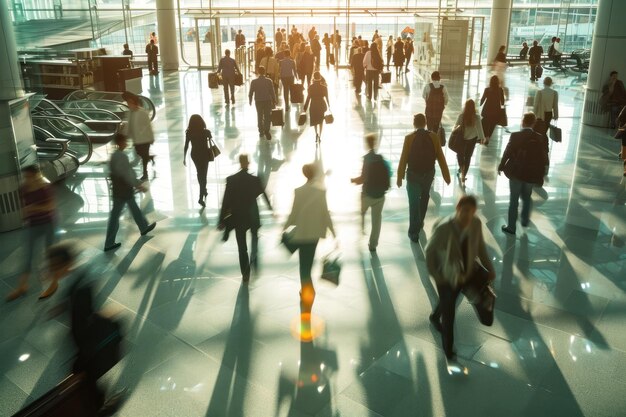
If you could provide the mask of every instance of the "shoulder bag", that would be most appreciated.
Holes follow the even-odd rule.
[[[212,139],[212,138],[209,133],[208,141],[209,149],[209,161],[214,161],[216,157],[220,155],[221,154],[221,150],[219,148]]]
[[[453,151],[457,153],[460,151],[463,145],[464,137],[464,129],[462,124],[456,127],[451,133],[448,143],[448,147]]]

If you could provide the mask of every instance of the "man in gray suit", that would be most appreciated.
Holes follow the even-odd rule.
[[[235,78],[236,74],[241,73],[235,60],[230,57],[231,51],[227,49],[225,51],[225,56],[221,59],[219,63],[217,72],[222,74],[222,82],[224,90],[225,103],[228,107],[229,103],[229,91],[230,93],[230,100],[234,106],[235,102],[234,93],[235,82]]]
[[[253,95],[254,96],[257,113],[257,121],[259,133],[261,137],[265,136],[268,140],[272,139],[270,131],[271,123],[271,116],[272,110],[275,106],[276,102],[276,97],[272,80],[271,80],[265,76],[266,70],[264,66],[259,66],[258,72],[259,76],[251,82],[249,93],[249,102],[252,106]]]

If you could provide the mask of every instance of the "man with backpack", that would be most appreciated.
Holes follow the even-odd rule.
[[[444,109],[448,102],[448,93],[446,87],[440,83],[441,78],[439,71],[434,71],[431,76],[432,82],[426,85],[423,90],[423,97],[426,103],[425,113],[427,124],[427,129],[438,134]]]
[[[524,228],[528,226],[532,202],[531,197],[533,186],[542,186],[546,169],[549,164],[547,138],[533,130],[536,120],[535,113],[530,112],[524,114],[522,121],[522,130],[511,135],[498,168],[498,175],[502,172],[509,178],[510,190],[510,201],[508,213],[508,224],[502,226],[502,231],[515,236],[518,213],[519,198],[522,199],[521,223]]]
[[[375,253],[378,245],[382,221],[382,212],[385,200],[385,194],[390,187],[391,168],[389,164],[382,155],[376,153],[375,150],[378,142],[376,134],[370,133],[365,136],[365,140],[368,152],[363,158],[363,163],[361,175],[350,180],[355,184],[362,184],[361,207],[361,230],[365,230],[364,220],[367,210],[371,208],[371,215],[372,227],[368,245],[369,251]]]
[[[430,189],[435,175],[435,160],[439,165],[446,184],[450,184],[451,180],[449,170],[437,135],[426,130],[426,117],[422,113],[414,115],[413,124],[416,130],[405,137],[398,168],[397,186],[401,187],[406,174],[407,182],[407,192],[409,201],[410,221],[408,235],[412,242],[418,242],[419,234],[423,227],[430,194]]]

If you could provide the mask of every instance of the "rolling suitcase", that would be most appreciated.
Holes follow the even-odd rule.
[[[381,74],[381,83],[383,84],[390,83],[391,81],[391,72],[387,71],[383,71]]]
[[[214,89],[218,88],[218,74],[215,72],[210,72],[208,75],[209,88]]]
[[[292,84],[290,87],[290,99],[291,103],[295,104],[296,103],[303,103],[304,101],[304,88],[303,84],[297,83],[296,84]]]
[[[284,126],[284,116],[283,109],[280,107],[272,110],[271,116],[271,120],[272,126]]]

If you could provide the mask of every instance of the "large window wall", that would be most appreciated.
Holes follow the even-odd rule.
[[[437,54],[441,22],[445,19],[468,19],[476,25],[476,32],[471,38],[471,51],[468,43],[468,61],[474,65],[487,63],[492,57],[486,57],[487,38],[490,31],[491,0],[326,0],[304,1],[281,0],[174,0],[181,16],[177,21],[181,59],[192,66],[206,65],[212,39],[210,26],[218,23],[221,36],[221,50],[234,47],[234,31],[242,29],[248,40],[254,40],[257,28],[263,25],[269,41],[273,38],[274,29],[294,25],[305,32],[314,25],[321,35],[339,28],[345,42],[352,36],[359,34],[369,40],[376,28],[384,38],[390,35],[398,36],[406,26],[418,30],[414,35],[416,42],[426,41],[422,27],[430,28],[427,35]],[[151,32],[158,32],[155,9],[155,0],[12,0],[10,7],[16,29],[18,48],[27,49],[37,46],[53,46],[46,34],[59,29],[67,31],[66,41],[84,40],[94,47],[105,47],[113,53],[121,52],[122,44],[127,43],[136,54],[142,54]],[[562,49],[566,52],[590,47],[598,0],[513,0],[509,41],[509,53],[516,53],[524,42],[539,41],[546,49],[552,36],[560,36]]]

